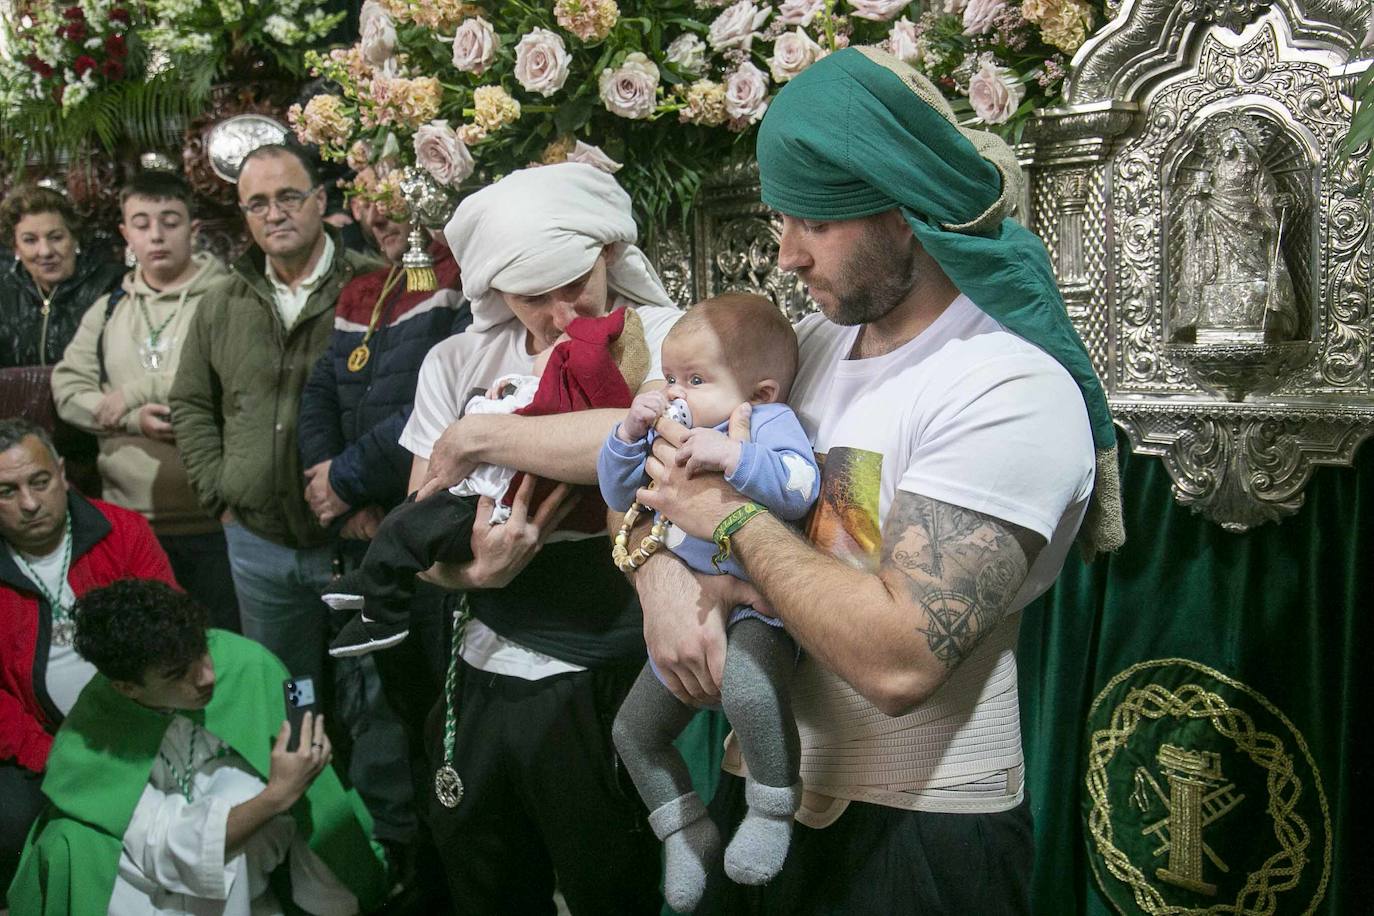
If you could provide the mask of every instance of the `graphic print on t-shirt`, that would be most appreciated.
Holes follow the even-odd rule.
[[[878,452],[848,447],[832,447],[827,454],[817,454],[816,459],[822,470],[820,493],[810,518],[807,535],[816,547],[851,565],[871,572],[876,571],[880,559],[881,533],[879,515],[883,456]]]

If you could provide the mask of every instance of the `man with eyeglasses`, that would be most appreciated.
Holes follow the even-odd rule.
[[[234,265],[228,278],[207,295],[190,328],[170,399],[175,433],[187,471],[201,503],[223,520],[234,581],[240,600],[242,632],[273,651],[296,677],[313,677],[323,685],[327,610],[317,597],[331,576],[334,556],[331,534],[317,522],[306,501],[296,432],[301,394],[311,369],[330,339],[336,302],[344,285],[374,267],[374,262],[342,248],[324,227],[325,195],[310,160],[297,147],[268,144],[245,156],[238,180],[239,201],[255,245]]]

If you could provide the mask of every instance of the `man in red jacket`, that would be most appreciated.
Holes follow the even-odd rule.
[[[24,419],[0,419],[0,614],[0,894],[9,885],[29,826],[41,808],[40,782],[55,732],[95,669],[77,655],[72,646],[71,606],[86,591],[126,578],[156,579],[176,585],[167,559],[143,515],[105,503],[87,500],[67,487],[61,459],[44,429]]]

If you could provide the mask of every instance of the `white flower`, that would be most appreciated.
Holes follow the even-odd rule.
[[[991,31],[997,18],[1006,8],[1006,0],[969,0],[963,12],[963,35],[970,36],[986,34]]]
[[[998,66],[985,59],[978,70],[972,77],[969,84],[969,100],[976,114],[987,124],[998,124],[1006,122],[1018,108],[1024,96],[1024,88],[1009,69]]]
[[[364,58],[374,66],[380,65],[392,56],[397,42],[397,36],[393,19],[376,0],[366,0],[362,6],[359,23],[360,39],[360,47]]]
[[[535,28],[521,38],[515,49],[515,76],[525,90],[548,97],[561,89],[567,78],[571,58],[561,37],[554,32],[541,28]]]
[[[741,119],[751,124],[761,119],[767,107],[768,77],[752,63],[746,62],[727,76],[725,104],[728,114],[735,119]]]
[[[599,169],[608,174],[613,174],[622,168],[622,164],[612,159],[598,147],[579,140],[575,144],[573,150],[568,153],[566,161],[584,163]]]
[[[920,64],[922,56],[922,47],[919,43],[914,23],[904,17],[894,23],[889,34],[889,49],[891,54],[901,60],[914,66]]]
[[[817,15],[824,10],[825,0],[784,0],[778,6],[778,19],[783,23],[790,26],[809,26]]]
[[[469,72],[480,75],[493,61],[499,44],[499,40],[491,24],[481,17],[477,16],[465,20],[458,26],[453,42],[452,62],[455,68],[463,72]]]
[[[852,8],[853,17],[875,21],[888,21],[897,16],[908,4],[908,0],[849,0],[849,4]]]
[[[944,0],[944,6],[946,14],[960,16],[966,7],[968,0]]]
[[[475,165],[467,146],[445,120],[435,120],[419,127],[414,136],[414,149],[417,163],[428,171],[435,181],[444,186],[456,187],[473,172]]]
[[[613,71],[609,68],[604,69],[599,78],[599,93],[605,107],[614,114],[631,119],[643,119],[648,117],[656,106],[656,92],[660,78],[657,66],[641,52],[633,52],[626,57],[621,67]]]
[[[739,0],[734,4],[722,11],[709,27],[708,40],[713,50],[719,51],[734,48],[747,50],[751,47],[753,38],[771,13],[771,8],[766,5],[761,11],[751,0]]]
[[[62,96],[62,107],[64,111],[76,107],[88,97],[90,90],[84,82],[80,81],[67,83]]]
[[[706,45],[699,36],[689,32],[676,37],[667,47],[665,57],[667,62],[675,65],[686,75],[699,76],[703,73],[706,65]]]
[[[779,36],[775,42],[769,65],[774,80],[779,83],[787,82],[824,55],[822,48],[806,34],[800,26],[795,31]]]
[[[277,41],[284,44],[290,44],[296,28],[289,20],[282,16],[274,14],[267,19],[263,27],[264,32]]]

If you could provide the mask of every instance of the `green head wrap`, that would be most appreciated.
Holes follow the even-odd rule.
[[[1097,495],[1109,501],[1107,527],[1120,531],[1115,459],[1115,432],[1103,389],[1082,342],[1069,319],[1045,248],[1041,240],[1009,216],[1020,195],[1021,171],[1010,148],[994,134],[960,128],[951,109],[934,86],[903,61],[873,48],[850,48],[827,55],[788,83],[774,98],[759,129],[757,151],[763,202],[781,213],[801,219],[832,221],[859,218],[899,208],[919,241],[961,292],[1007,329],[1038,346],[1063,365],[1081,388],[1099,455]],[[1125,537],[1100,531],[1089,549],[1114,549]],[[1099,517],[1086,520],[1084,529],[1100,526]]]

